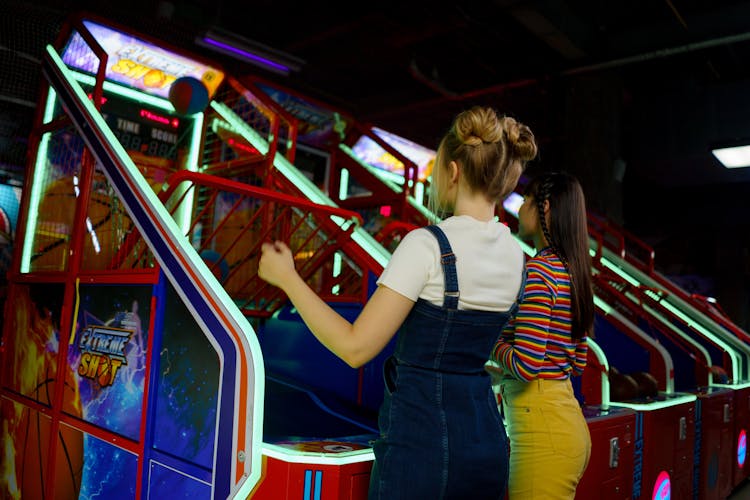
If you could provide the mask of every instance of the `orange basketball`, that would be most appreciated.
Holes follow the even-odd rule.
[[[639,397],[650,398],[655,398],[658,394],[658,381],[653,375],[647,372],[642,371],[629,374],[637,382]]]
[[[638,385],[636,381],[631,376],[620,373],[615,367],[611,367],[609,372],[610,390],[610,398],[614,401],[627,401],[637,398],[639,394]]]

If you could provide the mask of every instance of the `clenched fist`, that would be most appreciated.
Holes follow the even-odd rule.
[[[259,276],[268,283],[282,288],[297,274],[290,248],[284,243],[280,241],[275,241],[272,243],[263,243],[261,250],[261,256],[259,264]]]

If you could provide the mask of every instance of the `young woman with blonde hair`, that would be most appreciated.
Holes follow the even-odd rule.
[[[380,438],[374,444],[375,461],[370,480],[369,499],[503,499],[507,481],[507,440],[484,364],[519,295],[524,261],[521,248],[506,226],[495,220],[495,207],[514,189],[527,161],[535,157],[537,146],[529,128],[511,118],[498,116],[493,109],[476,107],[459,114],[440,143],[433,178],[432,196],[441,212],[453,214],[438,224],[411,231],[400,243],[378,281],[379,285],[353,324],[341,317],[316,295],[296,273],[289,248],[282,241],[264,244],[259,273],[263,279],[283,289],[313,334],[336,355],[355,368],[373,359],[398,332],[395,352],[384,365],[386,391],[379,415]]]

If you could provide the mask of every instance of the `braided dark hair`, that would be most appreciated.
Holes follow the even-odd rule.
[[[590,259],[588,245],[588,236],[585,200],[582,188],[576,178],[566,173],[552,172],[537,176],[526,188],[526,194],[534,199],[537,209],[540,227],[549,247],[558,256],[569,273],[571,285],[572,338],[578,339],[586,335],[593,336],[594,309]],[[544,203],[549,201],[549,222],[545,216]]]
[[[549,246],[552,250],[562,261],[566,268],[568,267],[567,258],[564,251],[561,250],[561,246],[557,241],[555,237],[551,234],[547,225],[544,208],[545,202],[549,200],[551,192],[554,186],[554,179],[550,176],[542,179],[536,191],[534,198],[537,206],[537,210],[539,217],[539,223],[545,238]]]

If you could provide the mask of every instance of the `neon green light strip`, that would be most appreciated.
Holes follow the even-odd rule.
[[[605,315],[609,315],[615,318],[619,321],[628,326],[630,331],[654,347],[660,353],[665,365],[665,372],[667,375],[665,387],[666,394],[674,394],[674,379],[671,373],[673,373],[673,362],[670,354],[660,343],[656,342],[653,338],[618,312],[597,295],[594,295],[594,303]],[[704,352],[705,356],[708,357],[708,353]],[[697,346],[701,349],[703,347]]]
[[[594,296],[594,300],[595,306],[599,307],[604,313],[606,315],[610,314],[613,311],[612,308],[599,297],[595,295]]]
[[[687,315],[681,310],[677,308],[672,304],[663,300],[661,303],[664,307],[684,321],[688,326],[693,328],[697,330],[707,337],[723,345],[727,345],[723,341],[717,338],[713,333],[708,331],[704,326],[696,322],[692,318]]]
[[[332,221],[336,223],[338,225],[344,230],[348,229],[348,228],[350,224],[354,224],[353,220],[344,219],[343,217],[332,215],[330,217]]]
[[[661,303],[669,310],[692,326],[696,327],[705,337],[710,339],[723,346],[725,351],[733,358],[733,380],[738,380],[738,360],[735,351],[722,342],[705,329],[687,320],[687,316],[663,300]],[[690,338],[688,334],[679,329],[654,310],[644,306],[652,316],[656,317],[665,325],[697,348],[703,355],[710,367],[711,363],[710,356],[705,348],[697,342]],[[641,286],[640,282],[617,266],[608,259],[602,256],[600,260],[604,266],[615,272],[616,274],[635,286]],[[603,300],[596,296],[594,298],[595,304],[603,310],[606,314],[610,314],[613,310]],[[592,258],[597,253],[592,247],[589,251]],[[525,246],[524,250],[528,255],[532,255],[529,250],[529,246]],[[668,379],[667,390],[669,393],[673,392],[673,387],[670,391],[669,383]]]
[[[368,232],[358,226],[354,228],[351,236],[353,241],[367,251],[369,255],[375,259],[381,267],[385,267],[390,259],[391,253],[387,250]],[[331,219],[344,230],[348,229],[350,224],[354,224],[354,220],[347,220],[337,216],[330,216]]]
[[[195,189],[190,189],[186,182],[182,187],[174,193],[178,200],[186,190],[188,191],[183,200],[177,212],[174,216],[180,228],[182,234],[187,235],[192,223],[192,209],[195,196]],[[200,149],[200,143],[202,135],[204,115],[202,112],[193,115],[192,133],[188,153],[186,168],[189,171],[198,172],[198,156]],[[166,189],[166,185],[162,187]]]
[[[340,200],[344,200],[347,199],[348,195],[349,175],[349,171],[346,169],[341,169],[340,174],[339,193],[338,195]]]
[[[150,95],[133,89],[116,84],[110,81],[105,81],[103,85],[103,90],[126,98],[138,102],[155,107],[170,112],[174,112],[174,108],[169,100]],[[78,82],[91,86],[95,86],[96,80],[93,76],[69,70]]]
[[[373,236],[360,227],[357,227],[352,234],[352,239],[358,244],[368,251],[369,254],[383,267],[385,267],[390,259],[391,255]]]
[[[733,380],[739,380],[740,372],[740,360],[735,349],[728,345],[716,336],[700,325],[690,320],[690,318],[667,301],[661,299],[660,304],[691,327],[698,331],[702,335],[715,343],[728,353],[732,360],[732,376]],[[644,309],[659,320],[663,324],[695,346],[706,356],[709,367],[712,363],[707,351],[698,343],[692,339],[688,333],[678,328],[656,311],[643,304]],[[608,268],[615,272],[616,274],[635,286],[641,285],[637,280],[615,265],[603,256],[600,261]],[[649,295],[657,299],[661,298],[651,293]]]
[[[268,142],[262,137],[255,130],[250,127],[227,106],[224,104],[213,100],[210,105],[229,125],[228,129],[240,135],[251,144],[262,154],[266,154],[269,150]]]
[[[609,365],[605,354],[601,348],[593,339],[589,339],[588,344],[590,351],[594,353],[598,361],[606,369],[601,374],[601,383],[602,401],[601,405],[603,409],[608,409],[610,405],[610,393],[608,373],[609,371]]]
[[[403,177],[395,173],[371,167],[367,164],[362,163],[367,169],[387,185],[394,191],[398,193],[401,193],[403,189],[402,186],[404,181]]]
[[[333,257],[333,264],[332,275],[334,278],[340,276],[342,269],[342,259],[341,254],[337,252]],[[334,285],[332,288],[332,294],[338,294],[340,287],[339,285]]]
[[[307,198],[316,203],[332,206],[336,206],[331,199],[326,196],[305,176],[281,155],[277,153],[274,159],[274,165],[282,174],[293,182],[303,193]],[[269,150],[269,146],[268,142],[238,116],[227,106],[223,103],[213,101],[211,104],[212,108],[231,126],[233,131],[240,135],[262,154],[266,154]]]
[[[419,182],[415,188],[415,199],[416,203],[421,207],[424,203],[425,186],[423,182]]]
[[[140,172],[93,104],[80,86],[76,85],[74,72],[68,69],[52,46],[48,45],[47,52],[64,76],[69,82],[76,96],[92,118],[96,125],[102,132],[119,162],[131,172]],[[197,254],[185,237],[174,242],[181,248],[185,250],[185,256],[198,268],[204,280],[215,284],[220,293],[214,297],[226,305],[228,311],[238,324],[249,326],[246,319],[216,280],[203,261]],[[164,225],[174,233],[178,232],[176,226],[168,227],[175,223],[171,216],[145,179],[142,175],[134,175],[134,180],[153,211],[163,219]],[[255,354],[260,354],[257,338],[252,333],[252,326],[245,337],[251,340],[248,347]]]
[[[612,406],[619,407],[625,407],[640,411],[652,411],[660,409],[679,405],[695,401],[698,397],[693,394],[681,394],[677,395],[672,395],[667,399],[663,401],[657,401],[646,403],[632,403],[616,401],[617,402],[612,402]]]
[[[530,257],[532,257],[536,255],[536,250],[521,239],[516,235],[514,235],[525,254],[529,256]]]
[[[421,203],[417,202],[412,196],[408,196],[408,200],[411,205],[416,209],[431,223],[436,223],[440,222],[440,218],[435,214],[428,209]]]
[[[198,157],[200,149],[200,144],[204,120],[204,113],[201,112],[193,115],[193,127],[186,167],[188,171],[197,172],[198,170]]]
[[[750,387],[750,382],[739,382],[737,383],[723,384],[717,383],[713,384],[713,387],[727,388],[734,389],[741,389],[745,388]]]
[[[602,256],[600,260],[603,265],[614,272],[619,276],[626,280],[630,284],[637,287],[641,286],[642,284],[632,276],[626,273],[624,273],[622,269],[613,263],[608,259]],[[590,253],[593,257],[596,252],[590,249]]]
[[[602,299],[594,294],[594,304],[601,309],[604,314],[616,316],[621,321],[627,323],[632,331],[648,342],[656,347],[662,354],[662,356],[666,363],[667,376],[666,385],[666,392],[670,394],[674,392],[674,378],[668,375],[671,373],[672,362],[671,357],[664,347],[654,342],[653,338],[646,334],[639,328],[620,315],[608,304]],[[535,250],[524,242],[517,238],[525,253],[530,256],[535,255]],[[600,358],[606,358],[604,352],[599,347],[600,353]],[[592,256],[596,253],[592,250],[589,250]],[[608,379],[606,392],[609,393]],[[707,352],[704,353],[708,356]]]
[[[28,215],[25,232],[21,258],[20,269],[21,274],[30,272],[31,258],[33,254],[33,249],[38,220],[39,206],[43,184],[47,176],[47,157],[51,133],[47,132],[41,138],[34,167],[33,182],[28,209]],[[54,89],[50,87],[45,105],[43,117],[43,123],[46,124],[50,123],[54,115],[54,110],[56,99],[56,93]]]
[[[656,318],[666,327],[684,339],[702,354],[704,363],[710,367],[713,363],[707,349],[688,334],[666,319],[662,315],[645,304],[641,304],[641,307],[652,316]],[[736,372],[737,366],[736,360],[733,356],[733,371]],[[735,352],[730,349],[723,349],[726,351],[732,356]],[[637,299],[628,294],[632,301],[637,301]]]
[[[273,164],[281,173],[294,182],[296,186],[302,190],[305,195],[309,197],[311,201],[321,204],[332,206],[338,206],[327,196],[309,179],[304,175],[280,153],[276,153]]]
[[[267,443],[263,443],[262,451],[264,455],[289,463],[298,463],[328,465],[342,465],[370,461],[374,461],[374,454],[372,449],[358,450],[347,452],[324,454],[317,452],[305,452],[293,450],[280,446]]]

